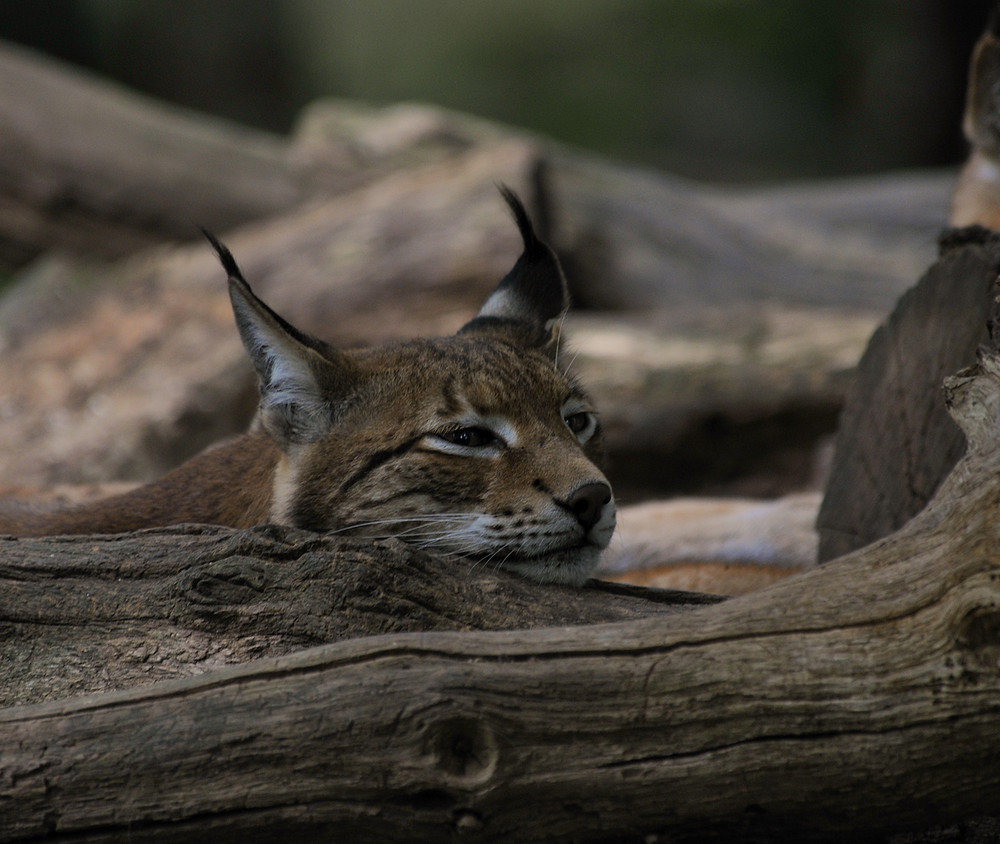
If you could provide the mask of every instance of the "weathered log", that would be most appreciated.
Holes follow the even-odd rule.
[[[900,300],[884,324],[874,333],[862,357],[840,421],[830,476],[817,520],[820,561],[833,559],[897,530],[925,506],[965,449],[963,435],[944,409],[940,394],[942,378],[972,360],[978,345],[984,341],[1000,262],[1000,236],[974,228],[951,232],[942,239],[942,256]]]
[[[256,406],[255,378],[234,328],[222,270],[207,243],[142,254],[112,267],[97,268],[70,264],[53,271],[54,282],[39,268],[42,284],[30,290],[16,290],[0,310],[0,346],[5,354],[0,376],[0,451],[4,456],[0,483],[44,486],[60,481],[151,480],[217,439],[245,430]],[[233,234],[226,239],[255,289],[294,323],[337,344],[377,341],[419,333],[449,333],[465,322],[518,255],[518,236],[492,182],[499,177],[530,199],[529,181],[538,150],[521,142],[511,142],[476,150],[447,164],[408,169],[341,197],[322,201]]]
[[[515,140],[531,143],[541,151],[540,195],[536,210],[538,228],[564,259],[577,305],[591,309],[632,310],[667,309],[732,302],[785,302],[824,307],[848,307],[884,314],[933,258],[935,236],[947,222],[947,207],[954,180],[954,172],[908,173],[773,187],[727,189],[692,182],[647,169],[626,167],[503,125],[437,107],[404,103],[378,109],[344,101],[321,101],[308,107],[293,137],[299,159],[337,160],[345,149],[362,151],[366,171],[384,173],[465,150]]]
[[[81,290],[73,272],[60,273],[58,284],[44,283],[11,296],[0,307],[0,332],[8,340],[0,381],[0,484],[42,487],[61,482],[94,482],[111,478],[151,479],[211,442],[246,428],[256,403],[254,380],[236,335],[219,268],[207,246],[181,248],[123,264]],[[815,484],[814,452],[817,439],[832,433],[855,363],[876,320],[870,314],[825,308],[801,308],[766,303],[729,309],[679,308],[668,314],[573,314],[566,325],[574,367],[602,410],[614,483],[625,500],[684,491],[772,495]],[[505,167],[512,184],[526,184],[533,148],[509,144],[479,151],[441,171],[436,167],[413,175],[434,180],[434,205],[416,180],[403,174],[322,205],[310,222],[292,214],[229,240],[248,277],[282,312],[328,339],[345,343],[409,333],[451,331],[467,319],[516,253],[516,235],[485,174]],[[353,252],[339,261],[336,276],[326,272],[318,249],[345,249],[360,237],[378,240],[388,231],[409,233],[378,250]],[[357,204],[366,205],[372,215],[356,216]]]
[[[661,836],[674,840],[827,841],[876,837],[959,820],[994,810],[1000,782],[1000,554],[1000,525],[994,517],[1000,482],[1000,357],[993,351],[947,384],[948,405],[970,442],[967,454],[926,509],[903,530],[854,554],[753,594],[675,616],[615,624],[534,631],[409,633],[353,640],[143,689],[6,710],[0,713],[0,840],[100,841],[296,840],[437,841],[456,834],[487,841],[614,840]]]
[[[440,109],[409,104],[374,110],[355,103],[320,103],[308,108],[293,137],[286,139],[165,105],[6,43],[0,49],[0,170],[0,265],[17,265],[51,248],[101,256],[123,256],[146,246],[195,237],[195,222],[219,231],[290,210],[308,199],[340,193],[399,170],[452,158],[475,147],[511,139],[533,142],[525,133]],[[894,177],[829,186],[738,192],[711,189],[648,172],[607,165],[543,142],[552,160],[551,235],[558,250],[579,259],[581,291],[592,304],[646,308],[693,301],[717,301],[725,294],[751,301],[790,295],[795,301],[889,307],[907,281],[927,263],[932,233],[943,224],[953,174]]]
[[[0,180],[0,265],[17,265],[50,248],[72,249],[90,255],[119,256],[168,240],[190,239],[196,235],[192,212],[200,223],[220,230],[292,207],[307,195],[306,185],[300,182],[284,142],[267,134],[167,107],[7,43],[0,47]]]
[[[272,526],[245,531],[203,526],[186,526],[105,537],[69,537],[42,539],[0,539],[0,707],[134,687],[161,680],[197,675],[221,666],[360,636],[421,630],[506,630],[619,621],[662,614],[722,600],[711,596],[661,590],[636,590],[595,582],[583,590],[566,587],[539,591],[527,580],[467,561],[428,555],[403,544],[343,539]]]
[[[619,508],[616,533],[602,557],[594,576],[632,584],[733,595],[747,593],[816,565],[817,536],[814,522],[819,503],[819,493],[802,493],[768,501],[729,498],[682,498],[648,502]]]
[[[723,605],[647,621],[537,631],[404,633],[345,642],[131,690],[0,712],[0,840],[330,840],[439,840],[459,833],[473,840],[599,839],[648,836],[829,840],[906,830],[993,810],[1000,773],[997,548],[996,365],[991,372],[952,383],[952,399],[965,413],[974,448],[929,509],[901,533],[841,562]],[[394,548],[372,559],[324,539],[209,533],[162,532],[140,551],[160,567],[160,580],[137,582],[138,555],[109,564],[113,539],[1,544],[0,566],[27,549],[75,558],[31,603],[28,584],[11,587],[2,661],[52,658],[65,676],[46,688],[21,675],[24,700],[161,678],[336,638],[356,609],[373,623],[351,634],[405,628],[408,613],[424,624],[453,629],[595,620],[565,601],[567,592],[464,571]],[[886,307],[928,249],[949,178],[858,184],[834,195],[815,190],[729,195],[562,157],[551,155],[547,224],[590,305],[665,306],[694,293],[711,300],[761,301],[796,290],[801,301]],[[245,418],[252,403],[250,379],[240,374],[238,346],[217,346],[230,317],[223,298],[191,281],[216,271],[213,261],[176,252],[165,269],[149,254],[103,281],[107,286],[133,272],[135,285],[103,300],[102,344],[89,343],[80,328],[53,334],[19,377],[28,388],[4,389],[0,418],[17,419],[33,395],[53,400],[30,424],[53,473],[64,456],[48,437],[68,432],[99,452],[108,447],[98,434],[128,401],[148,408],[133,443],[111,441],[114,471],[100,477],[142,476],[166,467],[136,453],[176,462],[213,435],[200,399],[233,378],[243,386],[227,394],[233,418]],[[414,240],[415,252],[377,278],[441,279],[441,245],[457,239],[449,214],[437,216],[455,160],[475,162],[483,147],[418,109],[403,115],[417,144],[396,144],[371,113],[342,138],[319,131],[291,152],[313,177],[345,150],[378,157],[379,185],[304,209],[281,170],[269,222],[241,230],[233,244],[255,277],[351,276],[354,292],[339,291],[323,307],[296,290],[287,303],[308,309],[328,338],[345,339],[372,304],[369,261],[415,236],[409,224],[425,211],[438,240]],[[48,147],[1,144],[22,166],[0,170],[6,180],[42,176],[37,195],[16,184],[8,223],[27,226],[9,239],[19,257],[42,241],[76,248],[105,231],[113,254],[158,237],[157,214],[176,226],[170,191],[230,147],[170,153],[196,165],[169,184],[129,171],[135,189],[117,196],[66,173],[61,145],[49,164],[34,157]],[[451,293],[483,274],[481,252],[510,259],[502,210],[484,227],[477,212],[458,215],[478,235],[449,250],[444,290],[412,289],[440,326],[468,315]],[[96,391],[86,385],[101,357],[129,361],[162,333],[201,365],[195,388],[175,390],[171,365],[126,370]],[[509,150],[515,176],[536,172],[537,146],[491,138],[488,150]],[[70,143],[83,124],[76,108],[45,110],[52,140]],[[12,378],[25,320],[10,318],[2,375]],[[136,303],[170,288],[185,294],[184,305],[141,314]],[[384,298],[365,330],[382,331],[411,305]],[[258,588],[287,582],[310,578],[298,594],[263,602]],[[492,200],[495,160],[481,166],[471,195]],[[448,163],[437,169],[410,153],[429,138]],[[200,209],[209,207],[189,193],[182,215],[225,229]],[[141,623],[158,626],[159,650],[134,644]],[[115,114],[81,88],[76,95],[113,128]],[[74,625],[53,601],[87,598]],[[59,638],[79,639],[77,657],[53,657]],[[25,456],[27,443],[15,435],[2,450],[11,460]],[[347,558],[355,575],[340,583],[331,560]],[[346,221],[339,246],[328,237],[329,216]],[[176,599],[167,613],[152,613],[153,598]],[[874,197],[885,201],[872,221],[863,214]],[[248,183],[218,164],[226,185]],[[88,581],[103,565],[120,578]],[[51,310],[55,297],[41,296],[34,311]],[[394,193],[411,178],[408,205]],[[70,314],[80,301],[70,296],[57,315]],[[125,656],[120,676],[100,676]],[[274,261],[276,242],[293,257]]]
[[[553,242],[569,259],[579,301],[592,308],[635,309],[686,307],[698,303],[782,301],[802,305],[852,307],[884,314],[933,258],[934,237],[947,222],[947,206],[954,174],[904,174],[791,186],[727,190],[553,150],[548,174],[552,189]]]
[[[950,174],[911,175],[829,185],[746,191],[713,189],[595,160],[515,130],[440,109],[405,104],[378,109],[340,101],[311,105],[289,139],[251,132],[156,103],[12,47],[0,47],[0,81],[10,93],[0,108],[0,254],[59,250],[22,272],[0,305],[0,454],[0,484],[26,486],[152,479],[215,440],[244,429],[255,404],[252,378],[236,341],[217,267],[206,247],[159,248],[120,262],[88,264],[75,254],[114,255],[195,233],[196,221],[226,237],[253,284],[293,320],[332,342],[351,343],[451,330],[465,320],[512,259],[517,239],[495,194],[494,181],[508,181],[521,192],[566,263],[579,305],[668,311],[649,321],[649,330],[684,338],[704,329],[727,355],[735,348],[739,359],[644,374],[649,413],[636,420],[635,402],[608,378],[595,391],[608,416],[616,480],[625,496],[674,493],[781,494],[808,483],[815,441],[831,432],[849,362],[819,373],[828,343],[805,346],[791,368],[769,356],[783,339],[780,329],[769,344],[775,298],[799,302],[807,320],[821,327],[844,302],[863,308],[855,329],[885,310],[932,253],[932,233],[943,223]],[[682,319],[724,300],[736,308],[747,332],[731,337],[732,312],[688,332]],[[746,455],[762,456],[758,466],[745,466]],[[636,323],[626,319],[618,332],[626,335]]]
[[[640,315],[632,313],[571,315],[566,330],[574,369],[599,406],[609,457],[608,472],[620,500],[632,502],[678,494],[720,494],[768,497],[821,486],[825,477],[817,460],[817,443],[832,435],[859,356],[876,323],[870,314],[832,308],[802,308],[774,303],[742,304],[722,308],[679,307],[670,312]]]

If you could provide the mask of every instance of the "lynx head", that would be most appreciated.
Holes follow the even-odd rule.
[[[522,203],[510,189],[500,188],[522,234],[524,252],[472,320],[454,336],[347,351],[335,349],[290,325],[253,294],[227,249],[211,239],[229,275],[230,292],[238,329],[260,379],[260,422],[283,450],[275,478],[271,520],[291,526],[379,538],[395,537],[421,547],[464,557],[484,566],[503,567],[540,581],[577,584],[584,583],[615,528],[615,507],[610,485],[595,463],[601,449],[601,429],[589,397],[558,365],[558,325],[569,303],[565,282],[555,253],[537,237]]]

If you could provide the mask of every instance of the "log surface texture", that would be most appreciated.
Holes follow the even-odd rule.
[[[971,446],[928,507],[900,531],[841,560],[725,602],[547,587],[389,546],[366,547],[296,532],[175,529],[115,538],[0,540],[0,656],[6,708],[0,711],[0,842],[531,841],[867,841],[996,812],[1000,790],[1000,454],[1000,363],[993,354],[949,382],[947,399]],[[252,380],[234,334],[218,267],[204,245],[180,246],[196,205],[241,258],[248,275],[284,314],[338,343],[384,339],[401,325],[427,333],[455,329],[508,267],[518,244],[494,192],[497,178],[520,190],[566,262],[580,305],[644,311],[724,303],[735,317],[724,326],[752,356],[772,348],[745,324],[746,308],[785,299],[823,314],[845,306],[880,315],[927,262],[952,178],[889,177],[832,187],[717,193],[606,164],[434,110],[402,107],[352,114],[338,103],[314,108],[288,142],[188,118],[5,50],[0,63],[0,201],[0,266],[15,268],[52,249],[75,257],[35,262],[0,309],[0,436],[11,484],[141,479],[244,424],[253,410]],[[823,385],[821,406],[825,420],[839,397]],[[48,312],[54,332],[34,330]]]
[[[456,833],[481,841],[610,840],[663,833],[673,840],[837,841],[848,835],[876,836],[965,818],[989,811],[1000,788],[1000,572],[997,565],[997,460],[980,451],[959,465],[934,503],[900,533],[849,557],[745,597],[673,616],[605,625],[525,631],[408,633],[357,639],[139,689],[0,711],[0,840],[159,841],[299,840],[441,841]],[[1000,380],[967,378],[953,404],[975,391],[997,412]]]

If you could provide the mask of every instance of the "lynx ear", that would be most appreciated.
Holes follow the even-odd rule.
[[[557,257],[550,247],[538,238],[522,202],[510,188],[501,185],[499,189],[512,212],[523,240],[523,251],[514,266],[485,301],[476,317],[462,328],[459,333],[481,332],[512,336],[530,348],[554,348],[558,337],[558,321],[569,307],[569,298],[565,279]]]
[[[239,334],[259,377],[261,419],[265,428],[283,446],[314,441],[330,430],[339,401],[352,391],[356,378],[350,362],[333,348],[291,325],[256,296],[248,285],[228,248],[206,230],[206,234],[229,277],[229,293]]]

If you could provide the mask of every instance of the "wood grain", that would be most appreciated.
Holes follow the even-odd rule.
[[[1,711],[0,840],[144,841],[275,840],[439,841],[457,835],[483,841],[608,840],[657,835],[673,840],[832,841],[862,835],[868,839],[963,819],[995,809],[1000,760],[1000,527],[993,515],[1000,490],[1000,359],[995,354],[947,383],[948,403],[971,443],[969,451],[927,508],[903,530],[848,557],[747,596],[678,615],[612,624],[537,630],[408,633],[355,639],[146,688]]]
[[[944,242],[942,256],[899,301],[893,312],[872,337],[861,360],[840,421],[830,475],[817,521],[820,561],[833,559],[897,530],[924,507],[963,453],[964,438],[941,402],[942,378],[975,360],[977,347],[987,339],[986,328],[1000,266],[1000,237],[974,228],[953,232]]]
[[[634,589],[595,583],[584,589],[562,588],[540,589],[525,579],[458,559],[428,555],[400,543],[342,539],[272,525],[243,531],[216,527],[184,526],[118,535],[0,540],[0,706],[30,703],[196,675],[224,666],[360,636],[421,630],[500,630],[588,624],[655,616],[722,600],[692,593]]]

